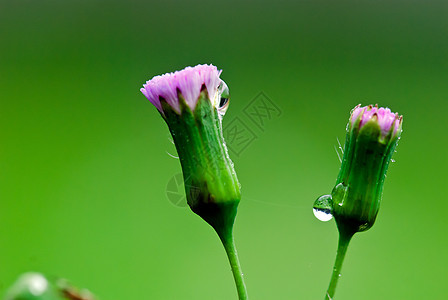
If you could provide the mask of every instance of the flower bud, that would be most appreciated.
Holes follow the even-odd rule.
[[[187,201],[191,209],[216,229],[219,234],[231,231],[240,199],[240,188],[232,162],[229,157],[222,133],[222,118],[227,108],[229,95],[227,86],[219,77],[221,72],[213,65],[199,65],[193,68],[187,66],[184,70],[155,77],[146,83],[141,91],[159,111],[166,122],[173,138],[179,157],[183,172]]]
[[[336,185],[331,194],[332,213],[340,230],[342,228],[353,233],[369,229],[374,223],[379,209],[386,172],[402,132],[402,117],[386,108],[379,108],[371,105],[364,107],[358,106],[352,110],[350,119],[347,128],[347,133],[342,162]]]

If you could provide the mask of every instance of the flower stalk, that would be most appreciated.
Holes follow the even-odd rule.
[[[239,299],[244,300],[248,299],[247,289],[245,284],[243,275],[234,241],[233,235],[232,233],[225,235],[221,235],[218,233],[225,249],[232,271],[237,290]]]
[[[339,239],[336,258],[334,263],[333,270],[329,286],[326,293],[325,300],[332,300],[334,296],[339,278],[341,277],[341,273],[342,265],[346,255],[349,244],[355,232],[340,230],[339,233]]]

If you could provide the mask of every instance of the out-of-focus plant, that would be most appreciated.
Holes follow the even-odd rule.
[[[54,282],[49,281],[43,274],[35,272],[29,272],[21,275],[13,285],[8,290],[3,300],[95,300],[94,295],[89,291],[85,289],[80,290],[72,285],[66,279],[59,279]]]

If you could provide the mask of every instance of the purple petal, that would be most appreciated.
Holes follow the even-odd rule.
[[[351,124],[353,125],[355,121],[359,118],[361,118],[360,125],[360,129],[375,116],[379,125],[381,129],[382,136],[386,136],[393,126],[394,133],[392,133],[396,134],[400,127],[402,118],[396,113],[391,112],[390,108],[386,108],[375,106],[370,105],[363,107],[356,107],[353,111],[351,117]]]
[[[179,98],[178,100],[177,91],[179,90],[189,107],[193,110],[195,109],[200,93],[202,85],[206,86],[210,100],[214,100],[221,80],[219,77],[222,71],[218,71],[216,67],[212,65],[198,65],[194,67],[187,67],[182,70],[153,77],[152,79],[146,82],[141,91],[158,110],[163,113],[159,98],[161,97],[180,114]],[[212,103],[216,106],[219,104]]]

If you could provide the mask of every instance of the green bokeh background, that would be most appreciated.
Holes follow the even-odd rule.
[[[223,70],[222,77],[230,87],[232,99],[224,124],[237,117],[253,126],[242,111],[261,90],[282,110],[282,115],[267,122],[262,130],[252,127],[258,138],[238,156],[232,155],[242,188],[243,195],[235,226],[236,240],[251,299],[322,299],[329,280],[337,242],[335,222],[321,223],[312,215],[312,203],[319,195],[331,192],[340,166],[334,147],[344,138],[349,112],[357,103],[385,105],[404,115],[403,135],[386,180],[381,210],[374,228],[353,238],[337,293],[337,299],[446,299],[448,238],[446,190],[447,186],[448,32],[448,1],[291,1],[111,1],[89,0],[67,1],[0,1],[0,295],[22,272],[31,270],[44,272],[51,278],[64,277],[95,292],[102,299],[237,299],[231,274],[223,249],[211,228],[186,208],[175,207],[164,194],[169,180],[180,171],[180,163],[165,152],[176,153],[166,126],[154,107],[138,92],[142,84],[153,76],[200,63],[213,63]]]

